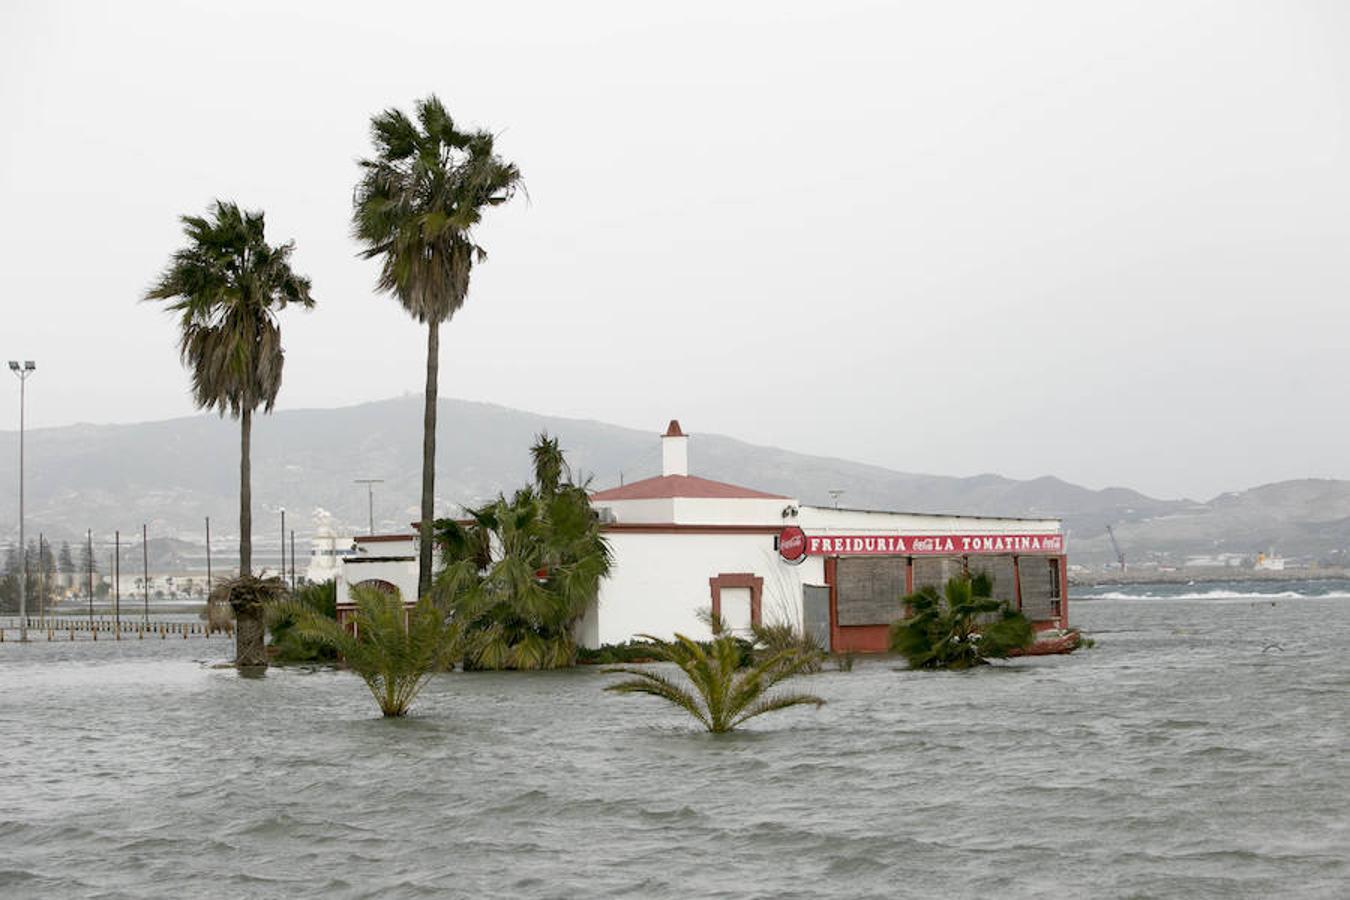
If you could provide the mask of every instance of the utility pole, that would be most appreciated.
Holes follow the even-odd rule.
[[[143,625],[148,628],[148,611],[149,591],[148,568],[148,555],[147,526],[143,522],[143,589],[144,593],[143,606]]]
[[[384,479],[364,478],[366,479],[357,479],[352,483],[363,484],[367,485],[368,495],[368,534],[374,535],[373,522],[373,484],[383,483]]]
[[[290,579],[292,593],[297,587],[295,561],[295,533],[293,529],[290,532],[290,545],[291,567]]]
[[[114,610],[115,628],[120,634],[120,530],[115,530],[114,567],[115,565],[114,586]]]
[[[47,608],[48,588],[46,576],[44,547],[45,543],[44,535],[40,531],[38,545],[37,568],[37,578],[39,590],[38,601],[40,626],[45,630],[47,619]]]
[[[283,506],[280,511],[281,525],[281,553],[280,574],[284,582],[286,576],[286,534],[285,511]]]
[[[26,380],[35,370],[35,361],[25,360],[21,366],[19,361],[11,360],[7,363],[20,381],[19,476],[19,544],[21,557],[24,561],[21,573],[19,588],[20,642],[27,642],[27,615],[26,592],[27,568],[26,563],[25,528],[24,473],[25,428]]]

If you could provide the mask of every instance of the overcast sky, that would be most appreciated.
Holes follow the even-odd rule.
[[[287,363],[280,408],[337,406],[422,390],[425,332],[374,287],[374,264],[358,260],[348,229],[351,193],[371,113],[437,92],[460,121],[497,131],[499,151],[522,167],[530,197],[492,214],[479,236],[492,258],[476,270],[467,306],[442,333],[441,394],[659,431],[675,415],[688,429],[926,473],[1061,477],[1091,486],[1128,485],[1156,495],[1201,497],[1294,476],[1350,477],[1350,158],[1350,6],[1331,2],[985,3],[581,3],[211,3],[5,3],[0,9],[0,356],[37,359],[28,401],[31,425],[142,421],[193,413],[169,317],[137,299],[182,240],[178,218],[221,196],[266,211],[269,239],[296,241],[295,266],[312,278],[318,309],[283,316]],[[0,405],[5,429],[17,415],[16,384]]]

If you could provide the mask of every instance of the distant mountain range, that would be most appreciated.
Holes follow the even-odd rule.
[[[1344,561],[1350,545],[1350,481],[1304,480],[1269,485],[1203,502],[1155,499],[1125,488],[1092,490],[1051,477],[1019,482],[993,474],[962,478],[913,474],[832,458],[805,455],[695,431],[690,449],[691,471],[703,476],[797,497],[804,503],[830,504],[833,489],[844,506],[930,512],[1063,517],[1075,562],[1098,563],[1113,557],[1104,529],[1110,523],[1131,559],[1273,550],[1286,556]],[[225,548],[237,530],[238,425],[233,421],[205,415],[130,425],[81,425],[31,430],[27,437],[27,520],[30,533],[74,541],[92,527],[97,539],[119,529],[138,538],[142,521],[153,536],[200,542],[204,516],[212,519],[214,542]],[[341,408],[286,411],[256,419],[253,447],[255,539],[263,553],[279,544],[278,511],[284,506],[306,552],[315,509],[328,510],[343,531],[366,531],[368,496],[356,478],[383,478],[375,488],[375,530],[406,529],[418,511],[422,400],[418,395]],[[437,508],[447,514],[523,483],[529,474],[528,445],[540,430],[558,435],[574,467],[593,474],[598,489],[660,473],[659,425],[643,432],[592,421],[559,418],[463,400],[443,399],[439,408]],[[16,483],[9,477],[0,480],[0,542],[16,538]],[[0,432],[0,460],[14,460],[17,434]]]

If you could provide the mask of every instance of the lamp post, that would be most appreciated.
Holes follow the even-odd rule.
[[[8,364],[10,369],[19,378],[21,386],[19,444],[19,543],[21,558],[25,555],[24,459],[26,380],[36,370],[35,362],[31,360],[22,361],[10,360]],[[20,642],[28,641],[27,633],[26,580],[27,570],[26,565],[22,567],[19,583]]]
[[[384,479],[377,479],[368,478],[364,479],[357,479],[352,483],[365,484],[368,490],[368,524],[369,534],[374,535],[373,524],[373,485],[379,483],[383,483]]]

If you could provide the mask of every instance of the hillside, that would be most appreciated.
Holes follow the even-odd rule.
[[[1110,558],[1103,527],[1112,522],[1133,559],[1149,553],[1201,553],[1223,548],[1252,553],[1272,546],[1286,555],[1322,554],[1350,545],[1350,482],[1294,481],[1221,496],[1208,503],[1155,499],[1125,488],[1092,490],[1051,477],[1018,481],[991,474],[963,478],[923,475],[750,444],[724,436],[694,433],[690,466],[700,475],[800,497],[803,502],[830,503],[830,490],[842,490],[840,505],[935,512],[1063,516],[1074,556],[1086,562]],[[143,520],[153,535],[200,540],[203,518],[211,515],[215,537],[228,541],[236,521],[237,425],[211,415],[148,423],[39,429],[28,433],[28,528],[61,539],[75,539],[89,527],[98,535],[138,533]],[[277,542],[279,509],[288,509],[289,523],[302,538],[310,531],[313,510],[326,508],[346,530],[365,530],[366,492],[353,478],[384,478],[375,495],[376,530],[402,529],[416,514],[419,479],[421,398],[407,397],[334,409],[288,411],[258,419],[253,436],[255,531],[262,551]],[[438,509],[450,513],[522,483],[528,475],[528,444],[542,429],[558,435],[575,467],[593,474],[596,488],[659,473],[659,421],[647,432],[590,421],[552,417],[469,401],[441,400],[438,448]],[[14,539],[16,487],[12,478],[0,482],[0,540]],[[16,434],[0,432],[0,459],[14,458]]]

